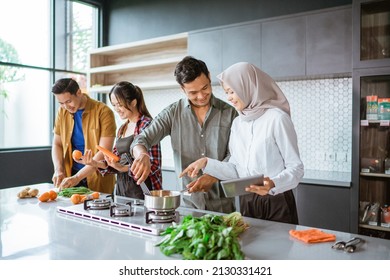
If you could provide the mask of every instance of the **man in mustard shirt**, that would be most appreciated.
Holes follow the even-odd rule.
[[[79,150],[84,154],[85,149],[91,149],[94,154],[94,160],[104,160],[103,154],[97,150],[96,144],[111,150],[114,142],[116,131],[116,125],[114,115],[111,109],[103,103],[92,99],[86,94],[82,93],[77,82],[70,78],[64,78],[57,81],[52,87],[52,91],[61,107],[58,112],[55,122],[53,143],[52,148],[52,159],[54,166],[54,174],[52,179],[55,187],[64,188],[79,186],[85,186],[95,191],[112,194],[114,188],[115,180],[115,174],[103,176],[98,173],[94,167],[89,166],[85,166],[74,161],[71,154],[75,150]]]

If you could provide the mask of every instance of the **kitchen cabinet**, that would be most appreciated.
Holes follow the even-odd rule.
[[[387,210],[385,206],[390,204],[390,175],[386,171],[385,164],[386,158],[390,158],[390,117],[386,114],[387,108],[386,103],[381,103],[379,98],[390,98],[390,56],[386,53],[390,45],[390,1],[362,1],[353,1],[354,42],[353,97],[354,109],[353,116],[353,144],[352,173],[354,188],[352,199],[354,220],[358,233],[390,239],[390,222],[385,218]]]
[[[280,78],[292,76],[305,76],[305,37],[306,23],[305,16],[299,16],[290,18],[264,22],[262,24],[262,36],[261,40],[262,44],[262,70],[264,71],[274,78]]]
[[[354,28],[353,49],[353,67],[358,68],[385,67],[390,65],[390,2],[385,0],[380,1],[376,0],[353,0],[353,24]]]
[[[174,75],[174,70],[176,65],[183,57],[187,55],[187,32],[179,34],[130,43],[99,48],[91,51],[89,57],[89,69],[87,74],[88,88],[88,93],[100,93],[109,92],[113,85],[118,82],[124,80],[129,81],[137,85],[143,90],[147,89],[164,88],[177,86]]]
[[[248,61],[259,67],[261,66],[261,25],[258,21],[257,23],[246,24],[230,27],[222,29],[222,44],[223,48],[222,55],[222,68],[225,69],[234,64],[238,62]]]
[[[188,54],[205,61],[211,73],[213,84],[217,84],[215,76],[234,63],[241,61],[248,61],[258,66],[273,77],[278,79],[303,77],[308,76],[347,74],[352,73],[352,10],[350,5],[335,8],[277,18],[273,18],[195,31],[189,33],[188,44]]]
[[[260,67],[261,63],[261,24],[257,22],[255,23],[248,23],[219,28],[210,29],[191,32],[189,33],[188,44],[188,53],[196,58],[203,60],[207,65],[211,75],[212,84],[218,84],[217,75],[230,66],[235,63],[243,61],[248,61]]]
[[[305,226],[325,228],[341,231],[349,232],[350,210],[350,187],[331,186],[308,184],[300,183],[298,187],[294,191],[297,207],[299,220],[299,224]]]
[[[207,66],[210,73],[212,84],[218,84],[216,76],[217,75],[222,72],[222,29],[213,29],[211,30],[190,32],[188,38],[188,54],[192,56],[205,62]]]
[[[357,133],[355,137],[355,143],[357,152],[356,156],[353,160],[357,186],[359,189],[357,196],[356,206],[359,210],[358,215],[358,232],[363,234],[374,235],[379,237],[390,238],[390,223],[384,221],[385,212],[380,211],[386,205],[390,205],[390,175],[385,169],[384,163],[386,158],[390,158],[390,117],[383,120],[369,119],[374,117],[370,117],[369,107],[370,101],[367,102],[367,97],[376,96],[379,98],[390,98],[390,68],[376,68],[355,70],[353,75],[354,99],[360,106],[354,106],[355,110],[359,111],[356,119]],[[367,212],[365,215],[365,206],[372,208],[367,208]],[[371,217],[366,217],[368,213]]]
[[[335,74],[352,73],[352,9],[348,7],[340,9],[325,12],[315,13],[306,17],[306,74],[309,75]]]

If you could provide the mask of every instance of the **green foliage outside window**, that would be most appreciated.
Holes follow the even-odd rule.
[[[74,22],[77,32],[74,32],[73,37],[73,38],[74,47],[72,55],[73,65],[72,71],[84,72],[86,71],[88,67],[87,62],[88,62],[87,58],[88,58],[87,54],[91,47],[91,43],[92,31],[89,27],[89,29],[82,29],[78,26],[77,22]]]
[[[8,66],[0,65],[0,97],[8,98],[8,94],[5,88],[4,89],[4,84],[7,83],[19,81],[24,79],[24,75],[20,73],[20,68]],[[15,48],[10,44],[0,38],[0,61],[7,63],[20,63],[19,57],[17,52]]]

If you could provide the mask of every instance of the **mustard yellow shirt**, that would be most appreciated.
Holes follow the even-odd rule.
[[[116,137],[116,126],[114,114],[108,106],[101,102],[93,99],[86,95],[87,101],[82,117],[82,125],[85,143],[85,149],[91,149],[94,155],[97,153],[96,145],[98,144],[101,137]],[[66,110],[67,109],[60,108],[57,114],[54,127],[54,133],[60,136],[63,150],[65,176],[70,177],[73,163],[72,156],[72,150],[71,137],[73,132],[74,122],[73,115]],[[115,183],[115,175],[113,174],[107,175],[103,177],[99,172],[95,172],[87,177],[88,187],[92,190],[111,194],[113,191]]]

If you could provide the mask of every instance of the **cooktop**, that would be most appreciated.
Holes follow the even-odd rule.
[[[181,222],[184,217],[188,215],[199,217],[206,214],[191,208],[180,207],[175,210],[168,213],[164,212],[160,212],[150,211],[143,206],[143,201],[125,197],[115,196],[113,200],[109,199],[109,206],[103,209],[94,206],[107,203],[106,199],[93,200],[88,202],[70,206],[57,206],[57,212],[78,218],[88,220],[92,222],[101,223],[123,229],[154,235],[158,235],[167,228],[174,222],[178,223]]]

